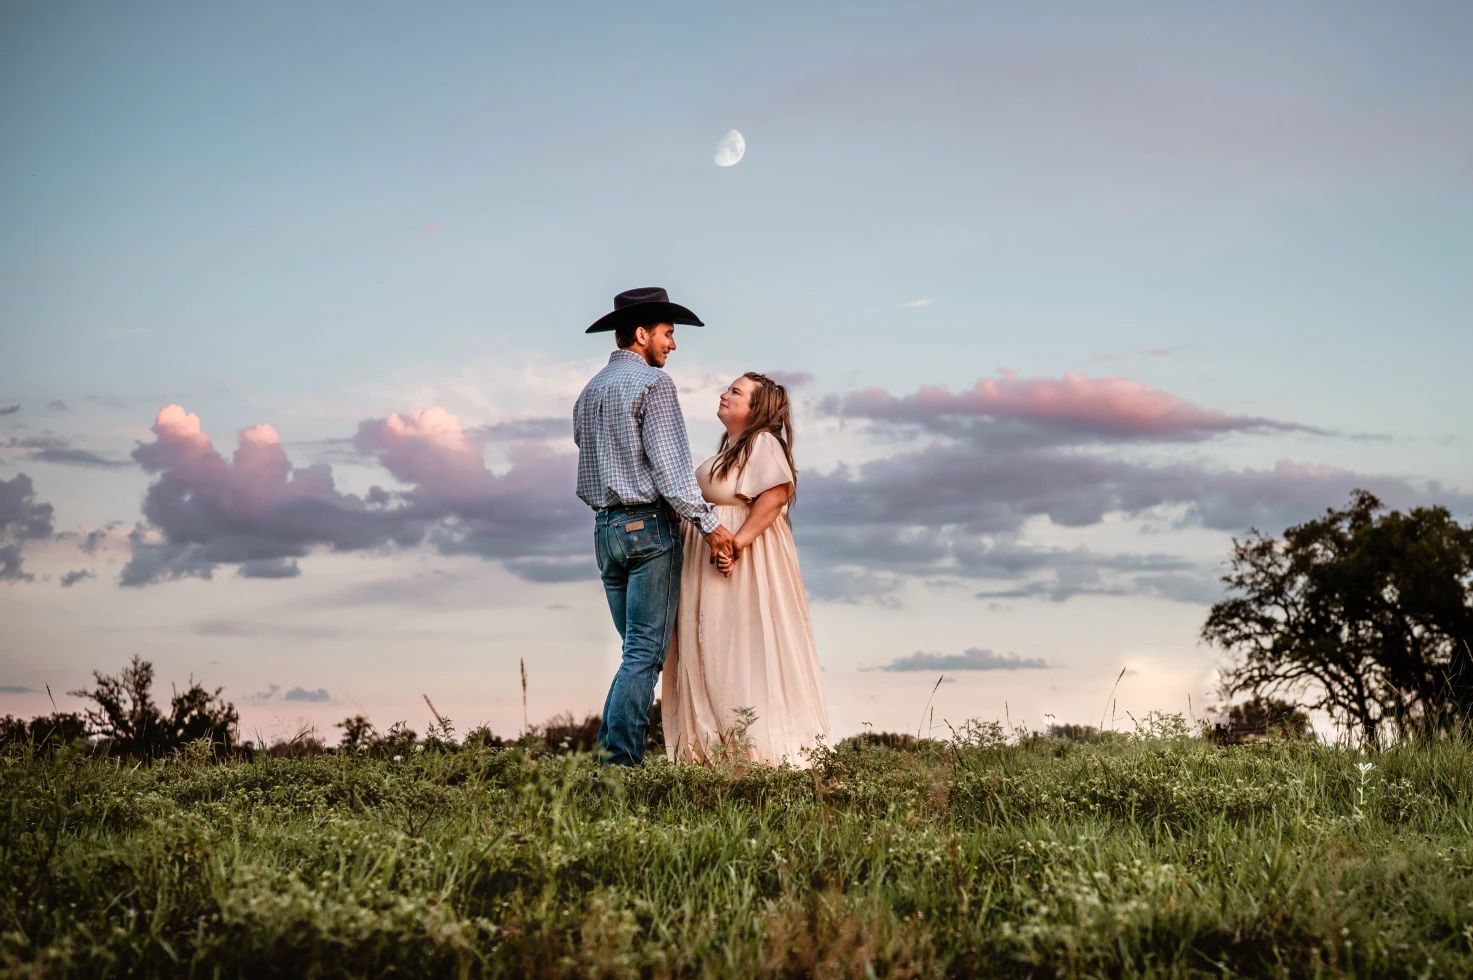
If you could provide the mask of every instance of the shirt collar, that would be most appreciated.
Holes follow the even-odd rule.
[[[641,365],[648,366],[646,360],[640,355],[630,350],[624,349],[617,349],[610,354],[609,362],[613,363],[617,361],[631,361]]]

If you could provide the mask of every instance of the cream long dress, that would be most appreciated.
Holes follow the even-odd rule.
[[[667,755],[672,761],[709,762],[723,757],[806,768],[817,739],[829,740],[830,729],[816,648],[786,505],[780,515],[741,555],[728,579],[710,561],[710,550],[699,530],[687,523],[677,622],[662,678],[662,712]],[[711,476],[715,456],[702,463],[695,474],[705,499],[713,504],[721,523],[735,534],[749,514],[751,502],[765,490],[794,481],[777,437],[764,432],[754,440],[750,456],[742,471],[715,482]],[[751,708],[756,718],[741,734],[739,709]]]

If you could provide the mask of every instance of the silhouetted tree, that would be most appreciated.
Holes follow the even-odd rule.
[[[96,690],[79,689],[68,693],[93,701],[96,707],[86,710],[86,720],[91,733],[106,739],[110,750],[120,755],[149,758],[175,751],[198,739],[209,738],[215,745],[228,749],[235,747],[238,713],[233,705],[218,698],[223,688],[209,691],[191,679],[190,686],[182,693],[175,691],[171,698],[170,712],[166,715],[154,703],[151,692],[154,675],[152,664],[135,654],[129,665],[113,677],[94,670]]]
[[[1234,540],[1230,573],[1223,578],[1233,594],[1212,607],[1201,636],[1235,656],[1223,675],[1227,693],[1304,695],[1310,708],[1324,709],[1375,744],[1384,726],[1399,732],[1452,730],[1473,720],[1473,527],[1461,527],[1442,506],[1381,513],[1383,506],[1373,494],[1357,489],[1346,508],[1286,530],[1282,539],[1267,538],[1255,530],[1247,540]]]
[[[358,714],[345,719],[334,726],[343,729],[343,735],[339,743],[339,750],[349,752],[366,751],[373,746],[378,736],[374,727],[367,717],[362,714]]]

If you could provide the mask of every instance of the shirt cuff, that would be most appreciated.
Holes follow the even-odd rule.
[[[708,511],[702,515],[697,523],[702,534],[705,535],[712,533],[716,528],[720,526],[720,521],[713,511]]]

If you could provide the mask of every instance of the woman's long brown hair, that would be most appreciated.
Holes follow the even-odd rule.
[[[754,441],[761,432],[769,432],[774,435],[782,448],[793,477],[793,491],[789,499],[790,506],[796,496],[797,469],[792,456],[793,429],[790,399],[785,387],[760,373],[748,372],[742,376],[756,383],[750,395],[750,409],[746,429],[732,442],[728,434],[723,434],[718,449],[718,457],[712,471],[712,479],[722,480],[733,470],[740,472],[749,459]]]

